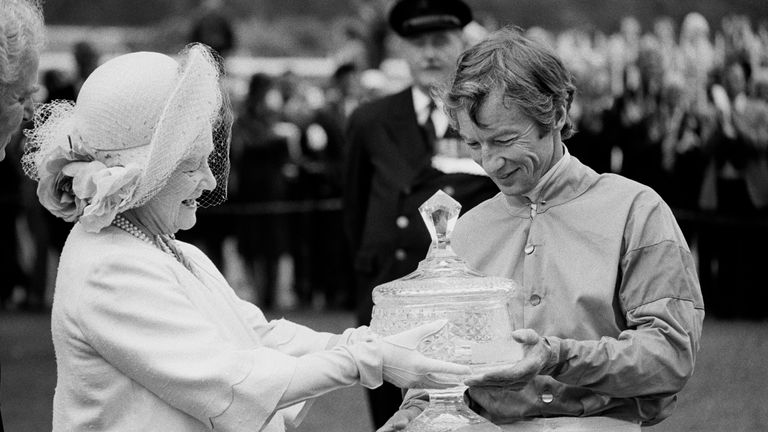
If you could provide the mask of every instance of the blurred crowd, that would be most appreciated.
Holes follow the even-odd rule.
[[[750,301],[750,293],[765,289],[767,280],[761,270],[766,254],[762,252],[768,238],[768,164],[768,29],[765,22],[755,26],[744,16],[724,16],[719,28],[713,29],[702,15],[690,12],[677,28],[673,20],[660,16],[646,32],[634,18],[626,17],[615,35],[574,30],[555,35],[540,29],[530,29],[529,34],[555,48],[575,75],[578,90],[571,112],[579,132],[565,143],[571,152],[598,172],[615,172],[652,187],[672,207],[689,242],[696,251],[700,279],[708,313],[724,317],[765,317],[766,313],[762,305]]]
[[[529,35],[554,47],[575,75],[578,89],[571,111],[579,132],[565,143],[570,152],[598,172],[616,172],[652,187],[672,206],[695,253],[708,312],[721,316],[766,316],[762,306],[749,301],[750,290],[768,288],[760,267],[766,255],[760,252],[768,240],[768,55],[768,27],[739,16],[726,17],[713,28],[702,15],[692,13],[679,23],[661,16],[646,30],[633,17],[624,18],[619,31],[611,34],[574,29],[556,34],[537,27],[526,30]],[[180,236],[201,246],[224,269],[224,243],[233,240],[250,286],[256,287],[251,298],[262,307],[308,306],[352,309],[354,302],[350,261],[344,240],[340,218],[346,118],[359,104],[399,88],[400,83],[384,69],[370,69],[360,35],[350,29],[349,42],[336,54],[337,68],[324,81],[290,72],[279,75],[255,74],[247,77],[246,94],[232,93],[236,116],[232,134],[228,204],[198,211],[198,226]],[[8,151],[8,162],[0,164],[0,179],[14,186],[3,188],[0,197],[7,223],[1,223],[0,246],[4,264],[0,269],[0,306],[45,308],[48,268],[62,246],[70,226],[46,213],[37,203],[33,183],[20,174],[18,161],[24,141],[21,133]],[[94,45],[84,42],[74,46],[75,74],[54,70],[41,70],[42,102],[55,99],[74,99],[82,82],[100,61]],[[209,29],[227,25],[226,21],[208,20]],[[19,235],[34,240],[30,245],[19,244]],[[219,50],[225,55],[232,46],[222,46]],[[289,291],[288,301],[277,293]],[[207,37],[196,32],[195,40]],[[229,43],[235,44],[230,28]]]

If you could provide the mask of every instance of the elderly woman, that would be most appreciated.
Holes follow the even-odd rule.
[[[163,54],[143,52],[119,56],[98,67],[84,84],[74,107],[61,101],[40,108],[24,162],[28,174],[37,179],[39,200],[54,214],[75,223],[61,255],[52,311],[52,330],[58,370],[53,419],[53,431],[139,430],[144,431],[280,431],[301,419],[310,398],[356,383],[375,388],[385,379],[403,387],[445,387],[451,384],[434,378],[434,374],[466,374],[467,367],[425,358],[415,350],[422,339],[441,329],[445,322],[434,322],[382,340],[363,328],[346,330],[342,335],[323,334],[285,320],[267,321],[259,308],[238,298],[217,269],[198,249],[174,239],[174,232],[194,226],[196,206],[219,202],[225,193],[230,112],[220,90],[216,63],[205,46],[192,45],[176,60]]]
[[[37,2],[30,0],[0,0],[0,162],[5,158],[5,149],[14,134],[18,131],[22,121],[32,119],[32,95],[37,91],[36,87],[39,50],[43,42],[43,21],[42,14]]]

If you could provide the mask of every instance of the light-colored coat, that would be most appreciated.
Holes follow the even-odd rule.
[[[300,405],[277,411],[277,404],[294,375],[298,356],[324,349],[332,336],[283,320],[268,322],[257,307],[238,298],[221,274],[202,252],[188,244],[177,242],[194,269],[194,275],[171,256],[115,227],[108,227],[97,234],[89,233],[77,224],[68,238],[61,257],[52,312],[52,329],[58,372],[53,418],[54,431],[246,431],[284,431],[284,422],[298,422],[305,411]]]

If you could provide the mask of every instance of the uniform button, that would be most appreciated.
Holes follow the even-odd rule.
[[[411,193],[411,188],[408,186],[407,186],[403,188],[402,192],[406,195],[410,195]]]
[[[396,220],[396,224],[399,228],[403,229],[409,226],[409,219],[405,216],[399,216]]]
[[[543,403],[547,404],[551,403],[554,399],[554,397],[552,393],[548,392],[545,392],[540,395],[540,398]]]
[[[407,254],[406,253],[403,249],[397,249],[395,252],[395,257],[398,261],[402,261],[406,259]]]
[[[444,191],[447,195],[452,196],[455,194],[455,188],[451,186],[445,186],[443,189],[443,193]]]
[[[525,245],[524,252],[529,255],[533,253],[535,249],[535,246],[531,244]]]
[[[535,306],[539,305],[541,301],[541,297],[539,295],[535,294],[531,296],[529,300],[531,304],[531,305]]]

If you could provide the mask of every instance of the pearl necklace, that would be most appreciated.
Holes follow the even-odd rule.
[[[116,215],[112,223],[116,227],[139,239],[158,248],[164,252],[172,256],[189,269],[192,269],[187,260],[183,258],[177,248],[170,246],[170,242],[173,238],[167,235],[156,235],[154,241],[149,238],[144,232],[122,215]]]
[[[121,215],[116,215],[113,221],[112,220],[112,225],[116,226],[129,234],[145,242],[150,244],[154,244],[145,233]]]

